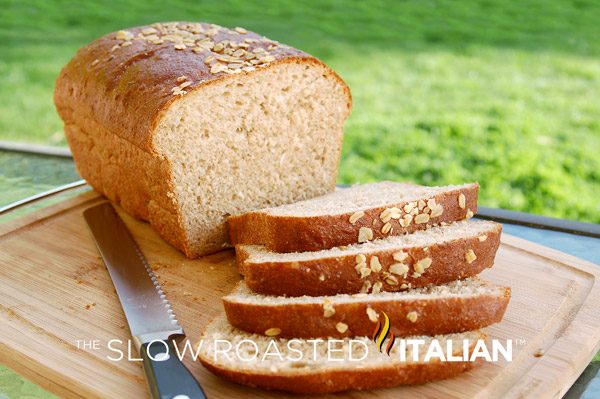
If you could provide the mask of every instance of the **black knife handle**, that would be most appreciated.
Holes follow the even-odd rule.
[[[194,377],[179,359],[171,340],[166,341],[155,341],[143,344],[140,349],[140,354],[143,360],[143,367],[147,377],[147,380],[153,399],[207,399],[200,385]]]

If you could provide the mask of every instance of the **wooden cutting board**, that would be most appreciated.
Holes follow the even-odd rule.
[[[109,361],[106,357],[114,354],[105,346],[110,339],[120,339],[125,342],[130,338],[126,322],[108,274],[101,260],[82,216],[83,210],[105,200],[93,192],[89,192],[0,226],[0,361],[39,385],[61,396],[91,398],[143,398],[148,396],[143,373],[139,362]],[[491,338],[515,340],[513,362],[490,363],[454,379],[424,385],[365,392],[352,392],[343,396],[356,398],[441,397],[453,398],[560,397],[576,379],[600,347],[600,267],[576,258],[505,234],[494,267],[483,274],[485,278],[512,287],[513,296],[503,322],[486,330]],[[190,340],[197,340],[202,327],[222,310],[221,297],[229,291],[239,279],[231,250],[197,260],[188,260],[158,237],[146,223],[137,221],[119,211],[149,260]],[[267,398],[287,395],[243,387],[221,380],[208,372],[199,364],[189,360],[188,365],[201,382],[210,398],[255,397]],[[78,349],[77,340],[99,340],[99,349]]]

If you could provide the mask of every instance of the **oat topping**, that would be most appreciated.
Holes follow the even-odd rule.
[[[391,232],[392,230],[392,225],[388,222],[384,224],[381,230],[382,234],[387,234]]]
[[[359,243],[363,243],[369,241],[373,239],[373,230],[367,227],[361,227],[359,230],[358,241]]]
[[[463,209],[465,208],[466,204],[466,199],[463,193],[460,193],[458,197],[458,203],[460,208]]]
[[[381,289],[383,285],[383,283],[379,281],[378,281],[374,283],[372,287],[372,293],[376,294],[381,292]]]
[[[413,215],[409,214],[405,214],[399,221],[400,225],[403,227],[407,227],[411,223],[413,219]]]
[[[144,46],[140,51],[153,50],[154,46],[169,45],[180,53],[189,51],[205,57],[204,61],[212,74],[224,73],[229,74],[254,71],[257,67],[263,67],[276,60],[273,52],[288,47],[279,43],[249,32],[245,28],[238,27],[231,29],[212,24],[192,23],[176,23],[157,23],[143,29],[135,31],[123,30],[116,32],[114,37],[118,42],[109,50],[112,52],[130,46],[134,43],[140,43]],[[182,95],[187,92],[181,90],[172,90],[174,95]],[[219,34],[230,35],[227,39],[218,40]],[[249,51],[252,43],[254,48]],[[109,60],[115,58],[110,55]],[[94,61],[93,66],[98,62]]]
[[[211,66],[210,72],[213,74],[214,74],[226,71],[227,69],[227,65],[223,64],[217,62]]]
[[[369,307],[367,307],[366,312],[370,321],[375,323],[376,322],[377,322],[379,318],[379,314],[373,309]]]
[[[405,275],[407,274],[409,270],[409,266],[401,263],[394,263],[396,264],[392,264],[389,268],[389,272],[396,275]]]
[[[377,272],[381,271],[382,267],[382,266],[378,257],[376,256],[372,256],[370,260],[370,267],[373,272]]]
[[[430,267],[432,263],[432,260],[429,256],[418,261],[414,264],[414,269],[416,273],[420,274],[424,273],[425,270]]]
[[[361,267],[359,274],[360,272],[361,279],[363,279],[371,275],[372,270],[368,267],[363,267],[362,269]]]
[[[399,208],[395,207],[391,207],[393,208],[390,208],[391,214],[391,218],[396,220],[400,218],[402,216],[402,212]]]
[[[418,317],[418,315],[416,311],[410,311],[406,316],[407,319],[413,323],[415,323],[417,321]]]
[[[393,275],[389,275],[389,276],[385,278],[385,282],[390,285],[394,286],[399,284],[399,283],[398,279],[394,276]]]
[[[430,218],[431,217],[427,214],[419,214],[414,218],[415,224],[423,224],[428,222]]]
[[[364,254],[360,254],[355,257],[356,263],[355,268],[356,272],[360,275],[362,279],[370,275],[371,271],[367,265],[366,261],[366,257]]]
[[[408,253],[401,251],[399,251],[393,254],[393,259],[398,262],[402,262],[408,257]]]
[[[319,276],[319,281],[325,281],[325,276],[322,272]]]
[[[341,333],[345,333],[348,329],[348,325],[342,322],[338,322],[336,325],[336,330]]]
[[[442,215],[444,210],[443,206],[441,204],[437,204],[434,199],[432,199],[428,201],[428,206],[431,210],[430,217],[437,217]]]
[[[421,211],[425,208],[426,204],[427,203],[423,200],[419,200],[417,203],[418,210]]]
[[[473,250],[471,249],[469,249],[466,253],[465,255],[465,259],[468,264],[470,264],[474,262],[477,258]]]
[[[437,205],[437,206],[432,212],[430,216],[433,217],[438,217],[442,215],[444,209],[442,205]]]
[[[179,85],[171,89],[172,94],[175,95],[183,95],[187,92],[184,89],[189,86],[193,84],[192,83],[186,76],[179,76],[176,80],[179,84]]]
[[[181,89],[181,88],[177,86],[173,88],[172,87],[171,91],[173,95],[176,95],[181,96],[187,93],[186,92],[186,91]]]
[[[328,318],[334,315],[335,314],[335,310],[330,300],[326,298],[323,303],[323,316],[326,318]]]
[[[359,263],[355,265],[355,269],[356,271],[360,276],[362,268],[367,268],[367,267],[366,263]]]
[[[273,327],[274,328],[270,328],[265,331],[265,335],[268,336],[276,336],[280,334],[282,329]]]
[[[354,224],[365,215],[365,212],[363,211],[357,211],[350,216],[349,221],[352,224]]]
[[[469,219],[473,217],[474,215],[474,213],[470,210],[472,209],[468,209],[466,214],[466,218]]]
[[[409,213],[418,205],[414,202],[410,202],[410,203],[405,204],[403,208],[404,212]]]
[[[391,209],[387,208],[380,214],[380,217],[381,221],[385,223],[389,222],[389,220],[391,220],[392,213]]]
[[[478,240],[481,242],[483,242],[487,240],[487,235],[482,235],[478,237]]]
[[[116,38],[120,40],[128,41],[133,39],[134,35],[130,32],[125,30],[121,30],[116,33]]]
[[[368,281],[364,281],[361,287],[360,292],[361,293],[368,293],[369,289],[371,289],[371,282],[367,280]]]

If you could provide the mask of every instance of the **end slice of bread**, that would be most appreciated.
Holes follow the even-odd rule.
[[[376,343],[367,337],[347,338],[340,340],[290,340],[246,333],[230,325],[224,317],[218,317],[206,327],[200,342],[200,360],[207,369],[224,378],[248,386],[302,393],[328,393],[349,390],[363,390],[422,383],[453,377],[474,367],[478,362],[468,361],[474,349],[487,336],[478,331],[431,337],[411,337],[412,342],[423,342],[415,350],[411,344],[407,344],[402,348],[401,340],[395,340],[388,355],[384,344],[381,351]],[[427,349],[436,340],[444,352],[450,347],[453,356],[460,356],[464,360],[444,361],[437,357],[427,358]]]
[[[312,199],[230,217],[227,222],[229,236],[232,244],[260,244],[275,252],[290,252],[313,251],[368,241],[375,239],[422,230],[437,224],[456,221],[471,217],[477,211],[478,183],[455,186],[435,187],[418,186],[412,184],[389,182],[379,182],[370,184],[358,185]]]
[[[397,337],[416,335],[435,335],[468,331],[482,328],[501,321],[510,298],[510,288],[490,284],[476,277],[443,285],[418,288],[400,292],[384,292],[370,295],[364,294],[311,297],[284,297],[258,295],[249,290],[242,281],[233,292],[223,298],[226,315],[232,326],[251,333],[275,335],[286,338],[309,338],[370,336],[380,323],[389,320],[390,330]]]
[[[365,293],[384,291],[397,291],[409,288],[421,287],[431,284],[441,284],[475,275],[492,266],[500,241],[501,225],[491,221],[459,221],[445,226],[434,227],[411,234],[389,237],[371,242],[312,252],[290,253],[280,253],[272,252],[262,246],[250,245],[236,245],[237,262],[240,273],[244,275],[246,283],[251,290],[259,294],[287,296],[314,296]]]

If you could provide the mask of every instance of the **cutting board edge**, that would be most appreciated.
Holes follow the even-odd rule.
[[[543,356],[551,356],[565,340],[584,360],[578,363],[580,367],[567,368],[556,372],[562,374],[566,371],[570,371],[568,378],[563,375],[561,379],[555,378],[555,390],[545,389],[545,394],[535,391],[533,397],[562,397],[573,384],[589,364],[600,349],[600,267],[590,262],[566,253],[517,237],[507,234],[502,234],[502,243],[550,260],[559,262],[572,268],[589,274],[593,279],[593,284],[581,306],[563,332]],[[585,345],[581,345],[581,340],[574,337],[575,332],[590,330],[596,334],[591,334]],[[534,369],[544,366],[547,361],[537,363],[530,371],[529,376]],[[585,321],[596,321],[595,328]],[[552,394],[552,390],[557,394]]]

